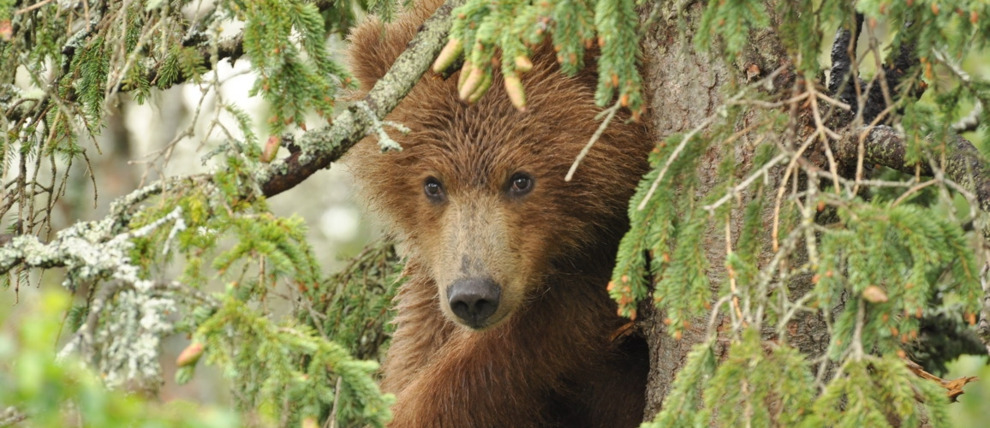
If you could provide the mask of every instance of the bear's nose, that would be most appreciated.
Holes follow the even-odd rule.
[[[490,316],[495,313],[500,301],[501,287],[491,279],[476,277],[456,280],[447,290],[448,302],[453,313],[462,320],[468,326],[475,329],[483,327]]]

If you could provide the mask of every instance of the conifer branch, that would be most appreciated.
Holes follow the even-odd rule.
[[[163,224],[174,221],[178,222],[175,227],[185,228],[181,223],[182,209],[177,207],[172,213],[149,225],[136,230],[113,235],[111,231],[118,222],[124,221],[119,217],[111,215],[99,222],[81,222],[61,231],[57,239],[46,244],[41,243],[35,235],[24,235],[13,237],[8,244],[0,248],[0,274],[6,273],[15,267],[22,264],[28,268],[69,267],[70,273],[64,283],[67,288],[72,288],[76,279],[96,278],[105,275],[132,283],[142,282],[137,275],[137,270],[131,263],[127,253],[131,248],[131,239],[144,236]]]
[[[382,77],[365,97],[335,117],[332,125],[305,133],[299,143],[301,150],[284,159],[273,162],[269,168],[260,172],[257,177],[265,196],[273,196],[293,187],[340,157],[351,147],[373,130],[374,122],[365,110],[373,111],[379,120],[386,116],[412,88],[430,66],[446,42],[446,37],[451,25],[451,10],[464,0],[447,0],[423,25],[421,29],[409,44],[407,50],[397,58],[391,69]]]
[[[871,128],[861,129],[834,143],[836,154],[841,161],[852,162],[857,161],[859,141],[863,140],[864,144],[863,161],[884,166],[910,174],[933,175],[937,174],[931,164],[910,164],[905,159],[907,147],[904,137],[893,128],[886,126],[877,126]],[[971,142],[956,134],[944,142],[945,154],[942,168],[946,177],[959,184],[966,190],[975,195],[982,211],[990,213],[990,166]]]
[[[72,62],[80,43],[90,35],[91,29],[87,28],[81,30],[69,39],[62,49],[63,74],[50,86],[54,88],[63,86],[61,82],[67,78],[71,79],[78,77],[68,72],[68,67]],[[216,48],[217,61],[229,60],[231,64],[244,55],[243,35],[238,35],[218,42]],[[6,112],[8,122],[18,122],[25,118],[47,110],[52,102],[51,94],[46,94],[32,109],[12,108]],[[187,46],[200,46],[198,51],[202,59],[201,64],[208,69],[212,68],[211,56],[213,55],[212,50],[205,39],[197,37],[186,40],[182,45]],[[149,68],[145,76],[146,81],[154,83],[158,80],[163,63]],[[63,103],[71,103],[77,101],[79,96],[78,91],[70,90],[65,95],[60,97]],[[171,81],[167,87],[171,87],[185,83],[189,77],[181,74]],[[128,92],[131,88],[125,87],[125,82],[120,82],[112,92],[117,93]],[[96,26],[91,24],[90,28]]]
[[[36,235],[20,231],[15,234],[0,234],[0,285],[11,281],[9,273],[33,269],[67,268],[67,275],[62,285],[71,290],[75,289],[81,280],[104,279],[111,278],[129,283],[147,285],[137,274],[137,269],[128,255],[133,246],[133,238],[147,235],[153,229],[173,221],[172,230],[181,226],[181,209],[139,229],[129,230],[138,206],[153,196],[212,183],[212,177],[201,174],[160,180],[117,199],[111,203],[109,212],[102,220],[77,223],[58,232],[56,238],[45,243]]]
[[[886,126],[878,126],[862,130],[835,142],[837,155],[845,162],[857,162],[859,158],[860,139],[863,141],[862,161],[885,166],[905,173],[925,175],[938,177],[942,174],[974,197],[981,211],[990,214],[990,166],[973,144],[961,136],[954,134],[943,143],[944,154],[941,158],[943,165],[938,165],[934,158],[928,163],[911,164],[906,161],[907,144],[903,136],[893,128]],[[980,336],[990,353],[990,310],[990,288],[986,287],[986,281],[984,272],[982,315],[979,328]],[[990,239],[990,228],[983,228],[984,239]]]
[[[212,69],[213,65],[212,55],[216,54],[216,61],[227,60],[232,64],[245,54],[243,33],[216,42],[215,47],[211,46],[210,40],[199,26],[195,25],[186,31],[187,36],[182,39],[182,47],[194,47],[201,59],[198,64],[207,69]],[[116,13],[106,13],[107,5],[92,9],[89,23],[67,38],[61,49],[62,56],[59,60],[62,65],[61,74],[50,87],[61,87],[64,79],[79,78],[76,74],[70,73],[69,67],[79,50],[91,36],[113,23]],[[49,95],[32,109],[12,109],[5,113],[9,122],[17,122],[31,115],[45,111],[52,101]],[[144,80],[153,84],[157,82],[164,64],[160,62],[149,67],[144,76]],[[335,2],[318,0],[315,4],[321,14],[336,7]],[[172,87],[186,82],[191,77],[180,74],[170,81],[166,87]],[[75,90],[71,90],[61,97],[66,102],[76,102],[79,94]],[[42,2],[18,11],[17,14],[35,12],[48,2]],[[126,87],[122,81],[112,92],[127,92],[132,88]]]

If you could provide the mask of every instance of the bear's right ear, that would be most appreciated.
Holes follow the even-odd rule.
[[[443,2],[442,0],[419,0],[405,11],[392,22],[386,24],[376,17],[371,17],[353,30],[350,36],[351,44],[349,51],[351,70],[360,83],[360,88],[363,93],[369,91],[379,79],[383,77],[398,57],[406,48],[409,43],[425,20],[430,17]]]

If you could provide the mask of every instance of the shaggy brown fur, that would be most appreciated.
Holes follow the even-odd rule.
[[[390,133],[404,147],[401,152],[381,154],[373,137],[361,142],[350,152],[348,161],[373,206],[408,247],[407,282],[397,296],[397,328],[384,367],[383,390],[397,394],[393,427],[501,427],[556,426],[621,427],[638,425],[642,415],[648,362],[646,345],[638,336],[615,340],[611,336],[624,322],[605,290],[620,237],[627,228],[626,209],[635,184],[646,169],[645,157],[652,145],[644,128],[617,117],[581,164],[572,182],[563,181],[568,168],[599,124],[593,97],[596,76],[590,69],[571,79],[559,74],[552,49],[545,46],[533,54],[534,69],[523,76],[530,112],[514,111],[497,75],[489,92],[476,105],[466,106],[457,101],[456,75],[447,80],[427,74],[387,119],[408,125],[410,134]],[[384,74],[424,20],[440,4],[439,0],[425,0],[396,22],[386,25],[374,20],[353,32],[352,63],[365,92]],[[500,286],[501,301],[496,312],[482,324],[470,328],[452,312],[447,295],[452,282],[468,277],[487,277]],[[520,171],[533,176],[533,191],[521,196],[510,193],[512,177]],[[441,183],[445,198],[431,201],[424,192],[424,183],[432,177]]]

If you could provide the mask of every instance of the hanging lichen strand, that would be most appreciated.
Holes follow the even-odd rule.
[[[600,51],[597,61],[599,83],[595,97],[596,103],[603,107],[615,102],[616,98],[638,118],[645,107],[638,68],[640,57],[637,32],[638,18],[633,0],[514,0],[494,2],[485,0],[470,0],[453,11],[455,17],[449,43],[434,69],[439,72],[453,64],[460,53],[465,52],[460,81],[461,99],[473,103],[486,92],[491,84],[493,67],[499,66],[504,79],[505,88],[517,109],[525,110],[525,88],[521,85],[519,75],[528,71],[532,65],[529,59],[533,48],[549,39],[555,49],[562,72],[572,75],[585,65],[584,55],[587,49],[597,46]]]

